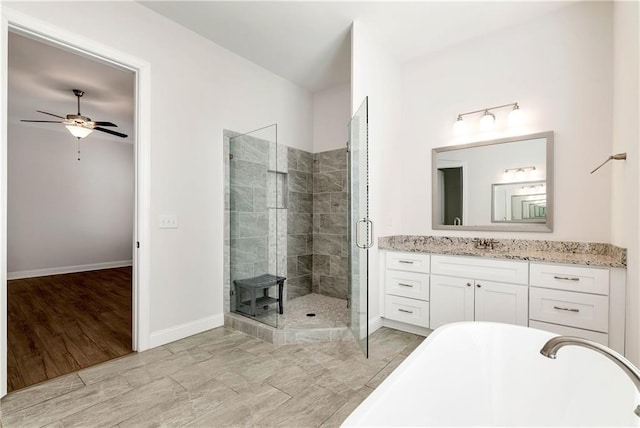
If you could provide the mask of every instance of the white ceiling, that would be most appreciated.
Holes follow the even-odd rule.
[[[63,116],[77,113],[77,99],[71,89],[80,89],[86,91],[81,100],[81,113],[95,121],[111,121],[119,126],[113,130],[129,135],[127,139],[96,131],[86,139],[98,137],[121,142],[133,142],[134,128],[134,88],[135,76],[134,72],[92,59],[52,45],[10,32],[8,40],[8,123],[18,123],[22,125],[63,132],[72,137],[62,124],[48,123],[22,123],[19,119],[42,120],[58,120],[55,118],[35,111],[40,110]]]
[[[313,92],[350,82],[350,28],[353,20],[360,20],[376,33],[400,61],[434,52],[467,40],[538,16],[569,4],[564,2],[323,2],[166,1],[162,2],[142,2],[148,7],[259,65]],[[113,140],[132,142],[134,131],[134,73],[50,44],[11,32],[8,42],[9,122],[18,124],[20,119],[46,120],[54,118],[35,111],[42,110],[63,116],[76,113],[76,99],[71,90],[77,88],[86,91],[81,103],[82,114],[95,120],[115,122],[118,126],[115,130],[130,135],[126,140],[96,131],[96,136]],[[68,133],[61,124],[22,123],[22,125]]]
[[[476,37],[529,20],[571,3],[566,1],[443,1],[379,2],[361,1],[351,2],[319,1],[311,2],[279,1],[140,1],[143,5],[253,62],[313,92],[350,82],[350,29],[352,21],[358,20],[377,33],[380,39],[396,56],[400,62],[437,51]]]

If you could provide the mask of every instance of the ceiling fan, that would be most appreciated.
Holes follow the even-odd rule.
[[[67,114],[66,117],[43,111],[37,110],[37,112],[63,119],[59,121],[45,120],[21,120],[21,122],[57,123],[63,123],[72,135],[80,139],[85,137],[95,130],[114,135],[125,139],[128,135],[102,127],[117,127],[117,125],[111,122],[99,121],[93,121],[89,118],[80,114],[80,98],[84,95],[84,91],[77,89],[73,89],[73,93],[77,98],[78,114]]]

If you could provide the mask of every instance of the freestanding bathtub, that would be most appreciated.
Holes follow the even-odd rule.
[[[544,357],[539,352],[542,347],[554,334],[530,328],[496,323],[465,322],[446,325],[437,329],[348,417],[342,426],[608,426],[640,426],[640,418],[633,412],[640,400],[640,395],[632,382],[622,370],[606,357],[588,349],[568,345],[559,350],[555,360]]]

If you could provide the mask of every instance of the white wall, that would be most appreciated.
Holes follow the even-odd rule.
[[[308,92],[133,2],[45,2],[41,3],[11,2],[5,6],[145,61],[150,64],[151,88],[151,242],[141,244],[151,246],[150,324],[153,344],[159,344],[169,337],[180,337],[180,331],[222,324],[223,312],[223,129],[246,131],[278,122],[279,143],[312,151],[312,98]],[[178,214],[179,229],[158,229],[159,214]]]
[[[402,234],[425,235],[485,236],[512,238],[610,242],[611,165],[594,175],[588,173],[611,154],[612,94],[612,4],[604,2],[580,2],[524,24],[506,29],[403,64],[403,119],[400,138],[396,141],[397,149],[405,154],[401,162],[390,167],[387,177],[402,194]],[[510,133],[526,133],[553,130],[555,134],[555,182],[554,231],[550,233],[498,233],[435,231],[431,230],[431,180],[429,163],[432,148],[464,142],[453,137],[452,126],[458,113],[518,101],[528,118],[528,125],[515,131],[499,127],[506,122],[507,109],[496,111],[498,129],[492,135],[473,133],[464,141],[505,136]],[[471,123],[480,117],[467,117]]]
[[[614,8],[613,69],[614,73],[613,98],[613,144],[612,153],[626,152],[628,157],[625,162],[617,161],[607,169],[613,173],[611,190],[612,194],[612,243],[628,249],[627,289],[626,356],[637,365],[640,365],[640,205],[640,154],[639,150],[640,134],[638,119],[640,115],[639,101],[640,97],[639,83],[640,75],[639,59],[640,51],[639,17],[640,11],[638,2],[615,1]]]
[[[401,67],[381,42],[377,40],[371,28],[360,22],[354,22],[352,29],[352,100],[351,109],[354,114],[366,96],[368,96],[369,180],[370,186],[369,208],[370,218],[374,223],[374,235],[376,244],[369,252],[369,319],[376,320],[380,315],[379,252],[377,246],[377,237],[396,234],[399,230],[400,206],[397,198],[400,193],[388,177],[396,172],[397,168],[404,169],[404,161],[411,156],[398,150],[398,124],[402,109],[400,102],[401,90]]]
[[[322,91],[315,92],[313,95],[313,153],[344,148],[348,137],[348,125],[351,118],[351,86],[349,83]]]
[[[81,161],[77,161],[77,141],[64,128],[59,131],[40,129],[21,124],[10,124],[8,131],[8,242],[7,267],[9,278],[49,272],[53,268],[58,268],[131,261],[132,254],[134,198],[134,165],[133,148],[131,144],[101,138],[95,133],[81,141]]]

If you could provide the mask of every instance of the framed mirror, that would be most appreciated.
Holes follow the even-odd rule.
[[[432,149],[432,229],[457,230],[485,230],[547,232],[553,231],[553,131],[460,145]]]

